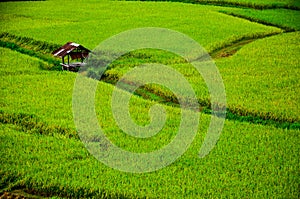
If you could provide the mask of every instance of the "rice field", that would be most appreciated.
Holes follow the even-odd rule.
[[[229,0],[217,2],[219,6],[176,2],[86,1],[68,1],[63,4],[59,1],[37,1],[1,2],[0,61],[0,149],[0,196],[14,195],[41,198],[226,198],[299,198],[299,137],[300,133],[299,108],[299,42],[300,36],[297,20],[299,13],[297,1],[267,1]],[[123,31],[143,27],[154,27],[167,28],[181,32],[198,42],[211,54],[222,78],[225,87],[227,104],[227,116],[221,133],[216,144],[207,156],[199,159],[199,152],[206,137],[212,115],[209,111],[210,98],[207,86],[201,77],[192,66],[179,56],[159,50],[138,50],[125,55],[113,63],[104,74],[106,78],[101,81],[90,79],[90,83],[97,84],[95,95],[95,110],[97,122],[101,127],[105,136],[115,145],[127,151],[138,153],[148,153],[161,149],[176,138],[183,112],[175,103],[164,103],[163,101],[173,97],[170,91],[156,85],[150,85],[134,95],[121,90],[115,91],[115,82],[132,68],[147,63],[159,63],[167,65],[184,76],[195,92],[197,99],[204,109],[199,112],[200,120],[190,145],[182,155],[171,164],[155,171],[143,173],[130,173],[111,168],[95,158],[86,147],[74,122],[73,108],[74,90],[77,73],[62,71],[58,65],[59,61],[50,55],[53,50],[68,41],[73,41],[92,49],[106,39]],[[148,111],[157,103],[166,110],[166,120],[162,129],[152,137],[146,138],[133,137],[122,130],[115,119],[111,105],[114,91],[130,97],[129,106],[130,117],[137,125],[146,126],[153,121]],[[260,10],[251,9],[251,5],[272,8]],[[66,5],[73,10],[66,12]],[[186,110],[193,116],[194,111]]]

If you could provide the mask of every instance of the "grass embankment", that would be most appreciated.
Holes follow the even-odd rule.
[[[27,37],[16,36],[12,34],[6,33],[1,33],[0,36],[0,47],[8,48],[15,51],[28,55],[32,57],[35,57],[41,60],[40,64],[40,68],[42,69],[49,70],[58,70],[61,68],[60,63],[61,62],[56,59],[54,59],[50,52],[54,51],[50,49],[56,49],[60,47],[59,45],[51,44],[50,44],[46,42],[37,41]],[[10,72],[14,71],[15,73],[14,67],[11,67],[12,71]]]
[[[161,170],[152,173],[138,174],[124,173],[107,167],[91,156],[76,137],[71,139],[56,132],[49,134],[24,128],[21,122],[14,124],[1,124],[0,131],[1,146],[0,157],[1,191],[8,190],[22,189],[31,193],[39,193],[44,196],[79,197],[127,197],[131,198],[140,197],[150,197],[169,198],[174,196],[187,198],[206,197],[246,197],[250,196],[262,198],[274,195],[281,197],[296,198],[298,194],[299,174],[298,166],[299,136],[299,130],[278,129],[273,127],[230,121],[225,121],[225,126],[218,143],[210,155],[202,159],[198,159],[198,153],[211,117],[203,114],[196,138],[186,153],[173,164]],[[24,113],[35,116],[39,122],[46,126],[60,126],[71,132],[74,127],[71,108],[72,88],[76,74],[67,72],[43,71],[38,75],[30,71],[40,71],[38,64],[26,64],[31,61],[39,63],[37,59],[5,49],[1,49],[5,58],[18,57],[18,68],[33,67],[25,74],[12,74],[3,78],[3,82],[0,91],[5,98],[1,100],[1,109],[7,113]],[[112,119],[110,107],[110,99],[113,88],[110,84],[99,82],[96,97],[96,110],[100,124],[109,138],[117,145],[127,150],[134,151],[151,151],[164,146],[174,135],[180,114],[178,108],[165,107],[168,112],[168,120],[163,131],[149,140],[134,139],[123,134]],[[149,121],[148,114],[149,107],[154,103],[132,96],[131,106],[134,110],[132,116],[137,122],[144,124]],[[6,69],[11,70],[7,64]]]
[[[297,21],[300,16],[300,12],[298,11],[282,9],[276,9],[258,10],[248,9],[228,8],[224,8],[224,10],[220,10],[221,13],[227,14],[236,17],[248,20],[254,22],[283,29],[285,33],[286,32],[290,32],[299,31],[300,29],[299,23]],[[254,41],[257,39],[263,38],[274,35],[266,35],[261,37],[253,38],[246,38],[227,45],[220,49],[215,50],[211,52],[211,56],[215,59],[232,56],[234,54],[245,45]]]
[[[296,1],[292,0],[267,0],[263,1],[257,0],[194,0],[190,1],[193,3],[208,4],[223,6],[229,6],[240,7],[256,9],[266,9],[283,8],[288,9],[299,10],[300,8],[300,3]]]
[[[240,7],[245,8],[258,9],[262,10],[263,9],[276,9],[280,8],[296,10],[300,10],[300,3],[294,0],[268,0],[264,1],[256,0],[170,0],[173,2],[177,2],[192,3],[206,5],[212,5],[226,7]],[[166,1],[164,0],[147,0],[150,1]]]
[[[228,8],[220,12],[222,12],[236,17],[243,18],[255,22],[271,26],[274,26],[282,29],[287,32],[299,31],[300,29],[300,23],[298,22],[300,18],[300,12],[299,10],[275,9],[260,10],[246,9],[228,9]]]

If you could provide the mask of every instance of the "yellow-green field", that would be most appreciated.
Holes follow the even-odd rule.
[[[0,196],[14,195],[41,198],[47,197],[58,198],[256,198],[299,198],[299,177],[300,123],[299,110],[300,38],[298,18],[299,14],[299,4],[295,1],[250,1],[246,0],[208,1],[193,4],[177,2],[103,1],[37,1],[1,2],[0,59]],[[159,170],[147,173],[127,173],[108,167],[92,156],[81,141],[74,123],[72,106],[74,83],[78,73],[61,71],[58,59],[52,57],[51,52],[68,41],[73,41],[92,49],[106,39],[123,31],[143,27],[156,27],[172,29],[186,34],[205,48],[212,56],[224,82],[227,102],[227,117],[221,134],[213,150],[203,158],[199,158],[199,151],[204,140],[210,121],[210,98],[206,84],[190,65],[178,56],[161,51],[141,50],[125,55],[113,63],[104,74],[103,81],[89,80],[98,84],[95,96],[95,110],[99,124],[103,129],[106,136],[117,146],[129,151],[144,153],[160,149],[175,138],[181,119],[181,111],[176,101],[166,102],[171,95],[169,91],[158,86],[150,86],[140,90],[131,97],[129,110],[134,121],[138,124],[146,125],[151,122],[148,113],[151,106],[159,102],[165,109],[168,116],[164,127],[156,136],[141,139],[125,134],[118,126],[112,113],[111,103],[116,81],[131,69],[143,63],[164,63],[185,76],[194,90],[197,98],[202,106],[199,124],[195,138],[187,151],[172,164]],[[200,4],[217,2],[218,6]],[[259,6],[262,10],[253,9]]]

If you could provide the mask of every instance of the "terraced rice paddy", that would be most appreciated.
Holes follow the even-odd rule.
[[[298,18],[299,14],[299,4],[295,1],[265,1],[232,0],[228,1],[202,1],[196,4],[173,2],[89,1],[81,2],[68,1],[63,4],[59,1],[11,2],[1,2],[0,63],[0,75],[1,79],[0,92],[0,195],[5,196],[12,195],[41,198],[45,197],[60,198],[220,198],[224,197],[247,198],[299,198],[299,131],[300,127],[299,108],[300,98],[299,66],[300,39]],[[137,50],[125,55],[111,64],[101,81],[90,79],[91,83],[97,83],[97,90],[95,96],[95,110],[98,122],[105,134],[115,145],[128,151],[139,153],[148,153],[162,148],[175,139],[180,125],[181,111],[176,100],[170,100],[172,95],[169,90],[157,85],[150,85],[137,91],[130,99],[129,108],[133,121],[143,126],[152,122],[148,114],[150,107],[158,103],[164,108],[167,114],[166,123],[159,133],[149,138],[137,138],[124,133],[113,117],[111,103],[116,81],[131,69],[144,63],[161,63],[169,66],[183,75],[192,87],[201,106],[199,124],[195,137],[187,151],[173,163],[159,170],[147,173],[129,173],[110,168],[91,155],[80,139],[74,121],[72,106],[74,83],[78,73],[61,71],[58,59],[51,57],[51,52],[68,41],[74,41],[92,49],[106,39],[123,31],[143,27],[156,27],[167,28],[184,33],[202,45],[212,56],[223,80],[226,92],[227,104],[227,115],[223,129],[217,143],[211,152],[203,158],[199,158],[199,151],[204,141],[211,117],[210,96],[206,84],[194,68],[179,56],[159,50]],[[120,90],[125,95],[131,94]]]

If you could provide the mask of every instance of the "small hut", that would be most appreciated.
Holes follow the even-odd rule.
[[[62,58],[62,64],[61,62],[62,70],[77,71],[78,71],[80,67],[84,65],[84,59],[88,57],[88,56],[91,51],[88,49],[79,44],[72,42],[70,42],[66,43],[66,44],[51,53],[54,55],[54,56]],[[67,55],[67,61],[66,63],[65,58]],[[71,57],[71,61],[70,59]]]

